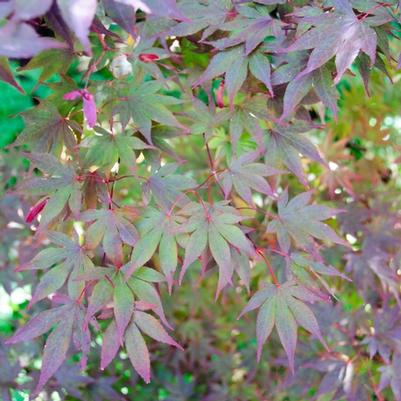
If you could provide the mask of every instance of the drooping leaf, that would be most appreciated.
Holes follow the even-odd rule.
[[[168,334],[161,324],[158,321],[158,320],[151,315],[147,313],[139,311],[135,311],[134,321],[137,326],[144,333],[155,340],[159,342],[165,343],[173,346],[182,350],[182,347],[172,338]]]
[[[190,216],[188,222],[184,223],[183,227],[186,232],[191,233],[185,249],[185,255],[180,277],[181,282],[188,267],[200,256],[207,246],[211,250],[213,257],[218,265],[219,269],[219,282],[217,290],[217,295],[226,285],[231,283],[231,279],[233,271],[233,264],[231,260],[231,250],[237,248],[249,255],[254,253],[252,245],[243,232],[236,224],[243,220],[237,210],[227,205],[226,201],[213,204],[203,203],[201,204],[191,203],[179,212],[181,214]]]
[[[125,330],[128,325],[134,311],[134,296],[130,288],[125,281],[122,274],[117,274],[115,281],[115,285],[113,295],[114,308],[114,312],[118,335],[121,343],[124,336]]]
[[[73,307],[63,318],[58,325],[50,334],[46,342],[42,359],[42,365],[41,372],[38,383],[34,391],[36,395],[43,387],[50,378],[59,368],[65,359],[70,345],[75,317],[75,310]]]
[[[143,379],[145,383],[149,383],[151,374],[150,369],[150,361],[149,352],[143,337],[133,321],[128,328],[126,333],[125,340],[128,355],[131,362],[134,368],[137,372]]]
[[[254,294],[240,316],[254,309],[259,308],[256,328],[257,332],[258,348],[257,354],[259,360],[261,355],[263,345],[271,333],[274,327],[276,327],[280,340],[286,352],[291,370],[294,371],[294,359],[297,340],[297,327],[300,326],[308,331],[321,341],[324,346],[328,348],[321,334],[319,326],[315,317],[312,311],[305,303],[318,301],[320,299],[306,288],[296,284],[292,281],[288,281],[279,287],[270,284],[263,289]]]
[[[103,340],[101,352],[101,360],[100,369],[103,370],[109,365],[116,355],[120,346],[119,336],[117,331],[117,327],[115,322],[116,321],[112,320],[103,335]]]

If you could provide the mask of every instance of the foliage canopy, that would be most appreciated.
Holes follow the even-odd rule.
[[[139,379],[151,383],[151,360],[156,364],[156,381],[165,383],[169,394],[159,394],[159,399],[184,400],[396,400],[401,401],[400,250],[399,180],[400,76],[396,70],[400,47],[400,1],[352,0],[45,0],[11,0],[0,2],[0,77],[14,102],[27,102],[11,111],[2,151],[3,196],[0,211],[4,248],[0,257],[4,295],[33,283],[29,304],[21,306],[18,327],[10,327],[0,350],[1,362],[7,372],[0,374],[0,385],[5,401],[28,389],[31,398],[54,391],[66,399],[125,399],[111,385],[117,381],[129,399],[153,399]],[[21,344],[39,338],[44,344],[40,372],[31,383],[19,380],[20,362],[13,366],[13,353],[22,353]],[[256,319],[256,344],[249,324]],[[75,362],[87,375],[79,375]]]

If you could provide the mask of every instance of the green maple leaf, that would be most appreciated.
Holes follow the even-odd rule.
[[[177,236],[180,232],[180,225],[184,220],[183,216],[178,216],[171,211],[159,210],[149,207],[144,212],[138,224],[140,234],[140,238],[134,248],[130,262],[124,266],[123,270],[128,277],[151,258],[158,248],[161,268],[166,278],[170,292],[172,287],[174,274],[177,267],[178,259],[178,251]]]
[[[18,71],[25,71],[40,68],[41,70],[40,76],[38,80],[42,83],[56,74],[66,74],[67,71],[73,59],[73,54],[70,49],[49,49],[38,54],[31,59],[30,59],[28,63],[22,67],[19,68]]]
[[[229,120],[230,114],[227,109],[215,109],[213,110],[198,99],[194,98],[192,104],[192,106],[190,110],[185,113],[190,118],[191,122],[190,129],[191,134],[197,135],[201,134],[205,134],[206,141],[213,136],[217,128],[221,126],[225,121]]]
[[[167,106],[177,105],[182,103],[182,101],[171,96],[167,96],[159,93],[162,87],[161,83],[156,81],[148,81],[135,86],[131,84],[115,89],[116,95],[119,99],[113,106],[113,113],[119,114],[122,125],[125,127],[131,119],[139,130],[150,144],[152,143],[151,133],[152,121],[169,126],[172,126],[184,130],[188,129],[181,124]]]
[[[334,209],[321,205],[308,205],[312,195],[311,191],[305,192],[298,195],[290,200],[288,200],[288,192],[286,189],[280,196],[278,200],[278,219],[272,221],[268,224],[267,231],[276,233],[280,247],[283,251],[288,253],[291,245],[291,237],[299,247],[306,248],[313,244],[313,238],[330,241],[346,246],[349,245],[342,239],[326,224],[322,222],[338,214],[340,210]]]
[[[256,52],[250,55],[247,55],[243,46],[238,46],[219,53],[213,57],[205,71],[192,86],[197,86],[203,83],[224,74],[225,85],[231,106],[235,96],[242,86],[246,79],[249,71],[256,78],[265,84],[271,93],[273,93],[271,82],[271,70],[270,63],[267,57],[260,53]]]
[[[228,206],[227,202],[222,201],[214,204],[205,203],[199,204],[192,202],[183,208],[179,213],[189,217],[188,221],[183,224],[183,229],[190,234],[185,249],[185,255],[180,277],[181,282],[188,267],[199,258],[207,247],[210,251],[212,256],[219,268],[219,279],[216,297],[225,285],[232,284],[232,276],[234,269],[234,264],[232,260],[232,252],[242,251],[248,255],[253,255],[254,252],[253,247],[243,232],[236,224],[244,219],[235,208]]]
[[[124,215],[124,211],[119,209],[101,209],[97,210],[91,209],[83,212],[80,216],[80,220],[86,222],[93,222],[86,231],[86,245],[91,249],[95,249],[102,241],[103,250],[116,267],[121,267],[123,260],[123,243],[127,244],[132,247],[135,245],[139,237],[138,233],[135,227]]]
[[[258,146],[261,152],[265,149],[264,138],[265,138],[265,134],[260,124],[260,120],[265,120],[268,112],[267,109],[267,96],[260,94],[254,96],[246,99],[234,107],[230,117],[229,130],[231,140],[234,153],[235,155],[237,152],[238,142],[242,134],[246,132],[252,135]]]
[[[307,288],[292,281],[288,281],[279,287],[269,283],[265,288],[255,293],[241,313],[240,317],[244,314],[252,310],[259,308],[256,325],[257,343],[257,357],[260,361],[263,346],[275,326],[288,358],[290,369],[294,372],[294,359],[297,340],[297,329],[300,325],[320,340],[327,350],[328,347],[321,334],[318,323],[312,311],[304,302],[313,303],[321,299]]]
[[[87,137],[81,142],[80,146],[87,149],[84,158],[84,163],[89,166],[94,165],[106,168],[111,168],[119,161],[128,168],[133,169],[135,168],[137,155],[135,154],[135,150],[142,150],[152,148],[152,147],[136,137],[127,134],[127,132],[116,134],[114,134],[100,127],[94,127],[97,134]]]

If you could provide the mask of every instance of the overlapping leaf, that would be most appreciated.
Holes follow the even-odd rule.
[[[237,8],[238,12],[236,18],[223,24],[221,28],[223,31],[227,31],[231,33],[227,38],[225,38],[210,42],[217,49],[221,50],[244,43],[245,49],[245,55],[249,55],[255,50],[257,46],[264,42],[267,37],[274,38],[282,36],[281,21],[278,20],[271,17],[267,9],[250,7],[248,5],[244,5]]]
[[[220,176],[222,180],[222,185],[226,198],[228,197],[233,187],[236,191],[238,195],[242,197],[248,204],[253,205],[254,203],[252,197],[252,189],[263,194],[271,196],[273,195],[273,191],[268,182],[264,178],[278,173],[278,171],[264,164],[255,162],[255,160],[259,158],[258,152],[254,152],[250,153],[247,153],[232,161],[227,170],[223,172]]]
[[[130,86],[119,89],[117,95],[125,98],[115,103],[114,108],[114,112],[119,114],[121,122],[125,128],[131,118],[138,129],[144,136],[151,145],[152,142],[151,133],[152,121],[179,128],[182,130],[186,129],[176,118],[173,113],[169,110],[167,106],[181,104],[180,100],[171,96],[163,95],[159,93],[161,86],[160,82],[154,81],[148,81],[134,87]]]
[[[69,295],[72,299],[76,299],[79,295],[84,285],[80,277],[93,271],[94,267],[93,263],[78,243],[72,240],[64,234],[57,232],[51,232],[47,234],[49,238],[57,247],[48,247],[41,251],[28,263],[19,267],[19,270],[28,270],[49,269],[41,278],[34,292],[31,302],[32,304],[46,297],[60,289],[67,280],[68,284],[68,291]]]
[[[60,155],[63,145],[72,150],[76,144],[76,139],[73,131],[77,128],[77,124],[62,117],[56,107],[50,103],[44,102],[40,106],[30,110],[22,114],[25,125],[25,129],[19,135],[14,143],[15,146],[28,145],[32,151],[43,153],[50,152],[58,156]]]
[[[196,86],[224,74],[225,86],[231,105],[235,95],[239,91],[246,79],[248,74],[248,69],[254,77],[263,82],[270,92],[273,93],[271,82],[271,72],[270,63],[267,57],[260,53],[256,52],[248,56],[246,54],[243,46],[238,46],[231,49],[219,53],[212,58],[207,68],[201,76],[193,85]]]
[[[123,211],[112,209],[101,209],[95,210],[85,210],[80,216],[80,220],[87,222],[92,222],[86,233],[86,244],[89,248],[94,249],[102,242],[103,250],[113,263],[119,268],[123,262],[123,249],[122,247],[124,243],[132,247],[135,245],[139,237],[138,233],[135,227],[124,215]]]
[[[298,38],[286,51],[296,51],[312,49],[306,68],[301,72],[301,76],[311,72],[322,66],[335,56],[336,62],[337,75],[335,81],[337,83],[361,51],[368,55],[373,66],[376,58],[377,35],[373,28],[369,25],[369,19],[362,19],[357,17],[354,12],[349,1],[334,0],[335,11],[331,13],[326,13],[313,17],[302,19],[306,22],[310,22],[313,27]]]
[[[174,205],[180,206],[186,203],[187,197],[183,191],[195,187],[196,185],[195,181],[186,176],[178,174],[176,172],[178,165],[174,163],[170,164],[166,164],[155,171],[147,180],[143,186],[144,194],[148,197],[148,202],[152,196],[158,205],[168,210]]]
[[[82,347],[83,343],[77,339],[82,335],[86,338],[85,343],[89,345],[89,331],[83,333],[82,328],[79,324],[80,322],[80,314],[82,317],[82,307],[73,301],[67,304],[41,312],[30,320],[27,324],[19,329],[7,342],[11,344],[30,340],[44,334],[53,328],[46,341],[43,354],[41,371],[38,383],[32,395],[38,394],[43,387],[54,373],[58,370],[66,358],[74,332],[77,335],[75,345],[87,355],[88,350],[86,346]]]
[[[66,206],[76,215],[80,212],[82,199],[81,188],[81,183],[75,171],[71,165],[67,164],[61,164],[58,159],[50,154],[40,153],[30,153],[25,156],[40,170],[46,175],[39,177],[35,176],[26,180],[19,186],[19,190],[34,195],[46,195],[50,198],[42,212],[41,222],[41,226],[44,227],[60,214],[64,210]]]
[[[184,220],[182,216],[177,216],[174,212],[170,211],[158,210],[149,206],[142,216],[141,220],[138,225],[141,237],[134,248],[130,262],[124,266],[124,270],[127,276],[129,276],[140,267],[144,265],[151,258],[158,248],[159,252],[160,266],[166,278],[170,291],[172,287],[174,274],[177,267],[178,259],[178,248],[176,235],[180,233],[180,224]]]
[[[140,150],[147,149],[151,147],[138,138],[123,133],[115,135],[97,126],[94,130],[98,133],[93,136],[88,136],[85,140],[81,142],[81,146],[88,149],[85,155],[85,162],[89,165],[95,165],[101,167],[111,168],[119,161],[130,169],[134,169],[136,157],[135,150]]]
[[[280,248],[285,252],[289,252],[292,238],[298,246],[306,248],[313,243],[313,238],[330,241],[339,244],[347,246],[347,243],[336,234],[335,231],[322,221],[329,219],[341,211],[321,205],[309,205],[312,195],[311,191],[301,193],[288,201],[288,192],[286,189],[280,196],[278,200],[278,219],[270,222],[266,231],[276,233]]]
[[[217,291],[217,295],[227,285],[232,283],[233,266],[232,257],[232,252],[237,252],[237,248],[249,255],[253,255],[254,251],[252,245],[243,232],[236,224],[240,222],[243,218],[236,209],[227,205],[227,202],[220,202],[213,204],[205,203],[199,204],[195,203],[191,203],[181,210],[179,213],[189,217],[188,221],[183,225],[186,232],[191,233],[185,248],[185,255],[180,276],[180,282],[182,280],[187,268],[200,257],[207,246],[210,251],[212,256],[219,268],[219,279]]]
[[[280,167],[283,163],[292,172],[296,175],[303,184],[308,185],[304,175],[301,161],[300,154],[304,155],[317,162],[325,165],[325,163],[316,146],[306,137],[305,132],[309,131],[310,127],[301,125],[290,125],[284,126],[276,125],[272,130],[271,128],[266,150],[265,159],[267,164],[277,167]]]

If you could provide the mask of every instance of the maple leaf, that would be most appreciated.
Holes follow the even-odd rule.
[[[300,153],[321,164],[326,165],[326,163],[320,154],[317,147],[304,135],[305,132],[310,130],[310,127],[302,125],[291,125],[281,126],[277,124],[270,130],[270,134],[268,138],[268,143],[266,147],[265,159],[268,164],[279,168],[282,163],[286,165],[291,172],[293,172],[304,185],[308,185],[307,181],[304,175],[300,155]]]
[[[142,335],[141,332],[157,341],[171,345],[179,349],[184,350],[173,338],[172,339],[160,323],[151,315],[147,313],[139,311],[136,311],[133,320],[127,329],[125,337],[128,356],[134,368],[147,384],[150,382],[150,360],[149,353]]]
[[[123,270],[128,278],[135,270],[147,263],[159,247],[159,253],[160,265],[168,284],[170,293],[173,282],[173,278],[178,262],[178,248],[176,235],[180,233],[180,225],[184,220],[182,216],[178,216],[171,211],[159,210],[149,207],[144,212],[138,226],[140,233],[140,238],[135,246],[131,257],[131,261],[124,266]]]
[[[219,280],[217,289],[216,298],[224,286],[232,283],[233,266],[232,257],[232,252],[237,252],[236,248],[249,255],[253,255],[254,251],[253,246],[242,231],[236,224],[244,219],[237,210],[232,207],[227,205],[227,202],[222,201],[214,204],[204,203],[199,204],[192,202],[183,208],[179,213],[189,217],[188,221],[183,224],[183,228],[186,232],[191,233],[185,247],[185,256],[180,275],[180,281],[181,283],[188,267],[201,256],[207,246],[210,251],[212,256],[219,268]]]
[[[60,367],[66,358],[69,347],[74,334],[77,334],[76,341],[74,342],[78,349],[87,353],[88,349],[86,346],[82,347],[83,343],[79,339],[79,335],[83,333],[80,324],[80,317],[83,313],[83,308],[75,302],[70,302],[61,306],[41,312],[30,320],[26,325],[18,329],[12,337],[7,340],[7,343],[12,344],[24,341],[28,341],[44,334],[50,330],[56,325],[47,338],[42,359],[42,366],[39,380],[32,396],[37,395],[46,383],[55,373]],[[84,335],[86,337],[85,344],[90,342],[88,330]]]
[[[229,2],[222,0],[214,0],[206,3],[192,0],[185,0],[180,2],[180,7],[187,20],[181,21],[169,30],[167,31],[166,35],[181,36],[185,36],[192,35],[203,30],[201,40],[205,39],[219,29],[228,17],[230,18],[232,10],[232,6]]]
[[[38,54],[34,57],[25,65],[18,68],[18,71],[28,71],[40,68],[41,70],[39,81],[43,82],[49,79],[55,74],[66,74],[71,63],[72,62],[73,54],[70,49],[50,49],[42,52]],[[50,102],[46,102],[49,108],[54,107]]]
[[[264,288],[255,293],[241,313],[239,317],[246,313],[255,309],[259,308],[256,325],[257,343],[257,359],[260,360],[263,346],[275,326],[278,334],[278,335],[287,355],[290,368],[294,373],[294,359],[297,340],[297,329],[299,325],[318,338],[328,351],[329,350],[327,344],[323,338],[317,321],[312,311],[304,302],[313,303],[320,299],[306,287],[299,285],[292,281],[289,281],[278,287],[270,283]]]
[[[274,175],[280,172],[262,163],[256,163],[255,160],[259,158],[259,152],[251,152],[243,155],[236,159],[232,160],[226,171],[220,174],[220,177],[222,181],[222,187],[226,198],[228,197],[233,187],[234,187],[238,195],[242,197],[249,205],[254,205],[252,197],[252,189],[269,196],[273,196],[273,191],[268,182],[263,177]]]
[[[358,18],[355,14],[349,1],[334,0],[335,11],[308,18],[304,16],[303,21],[309,22],[313,25],[311,29],[306,32],[298,38],[285,50],[289,52],[313,49],[308,60],[306,68],[298,76],[302,76],[315,70],[322,66],[335,56],[337,75],[334,82],[338,83],[340,79],[356,58],[361,50],[369,56],[372,66],[376,61],[377,34],[369,25],[369,20],[365,18]]]
[[[108,303],[111,298],[113,301],[114,319],[109,325],[104,334],[101,356],[101,369],[105,368],[116,355],[124,339],[128,355],[135,370],[148,383],[150,379],[150,362],[149,353],[141,332],[156,340],[182,349],[168,334],[158,320],[148,313],[144,313],[141,309],[151,309],[157,313],[165,324],[169,327],[164,315],[158,294],[149,281],[158,281],[163,280],[155,270],[141,267],[127,282],[121,272],[117,271],[112,279],[115,286],[111,287],[109,280],[101,280],[95,285],[88,307],[88,319]],[[141,300],[135,302],[135,297]]]
[[[123,242],[132,247],[135,246],[139,236],[134,225],[128,221],[124,215],[124,211],[113,209],[101,209],[97,210],[91,209],[83,212],[80,216],[80,220],[92,223],[86,231],[86,245],[91,249],[95,249],[101,241],[104,252],[117,267],[121,267],[123,260]]]
[[[98,267],[83,274],[79,278],[83,280],[92,280],[97,281],[89,299],[88,308],[85,321],[89,322],[96,313],[105,308],[115,295],[115,291],[124,286],[125,297],[129,296],[125,287],[127,285],[138,301],[147,304],[158,315],[165,326],[171,328],[166,318],[159,294],[152,283],[161,283],[165,281],[164,276],[156,270],[143,266],[133,273],[128,280],[123,279],[121,269],[114,269]],[[118,323],[119,333],[123,335],[122,324]],[[119,303],[114,297],[114,309],[119,307]]]
[[[205,134],[205,139],[208,140],[214,133],[216,129],[229,119],[230,115],[229,110],[212,109],[209,104],[209,107],[203,103],[203,102],[196,98],[192,102],[192,108],[185,114],[190,118],[192,123],[190,127],[190,132],[194,135]]]
[[[248,56],[245,51],[243,46],[241,45],[217,54],[212,58],[207,68],[203,73],[193,84],[194,87],[221,75],[224,75],[225,86],[231,106],[233,103],[234,97],[241,88],[247,77],[248,73],[248,69],[254,77],[263,82],[272,95],[273,92],[271,84],[271,70],[270,63],[267,57],[260,53],[256,52]]]
[[[261,94],[257,94],[249,99],[247,99],[239,104],[234,106],[234,109],[231,113],[229,127],[229,131],[233,147],[234,154],[237,154],[238,142],[244,132],[250,133],[256,142],[261,153],[265,150],[265,134],[262,128],[259,120],[262,120],[266,118],[267,110],[267,97]]]
[[[330,70],[325,66],[291,80],[287,86],[283,101],[283,111],[280,120],[282,120],[291,114],[302,100],[309,92],[313,88],[316,93],[325,106],[329,108],[335,117],[337,116],[337,94],[335,86],[333,85]]]
[[[223,31],[232,32],[228,37],[220,39],[208,43],[221,50],[244,43],[246,56],[250,55],[260,44],[264,42],[267,37],[276,39],[278,41],[282,33],[281,27],[282,25],[281,21],[272,18],[266,8],[253,8],[246,5],[238,6],[236,18],[223,24],[220,28]]]
[[[158,93],[162,87],[160,82],[156,81],[148,81],[135,86],[130,85],[115,89],[117,98],[125,97],[113,105],[113,113],[119,114],[122,125],[126,127],[131,118],[138,129],[144,136],[149,143],[152,144],[151,131],[153,121],[170,126],[187,130],[187,128],[180,123],[173,114],[166,106],[180,104],[182,101],[176,98]]]
[[[188,198],[183,191],[192,188],[196,186],[196,182],[188,177],[175,173],[178,167],[174,162],[163,166],[156,170],[146,181],[143,186],[144,195],[150,200],[152,195],[158,205],[166,209],[170,209],[174,205],[182,205],[186,202]]]
[[[49,269],[41,278],[33,294],[30,304],[30,306],[60,289],[67,281],[68,284],[68,293],[71,299],[76,299],[79,295],[84,285],[83,281],[78,278],[93,271],[94,266],[91,260],[78,243],[72,240],[64,234],[57,232],[48,232],[47,236],[57,247],[48,247],[41,251],[29,262],[18,267],[18,271],[33,270],[39,270]]]
[[[90,166],[93,165],[101,167],[111,168],[119,161],[130,169],[135,170],[135,162],[137,157],[134,150],[138,150],[151,149],[152,147],[136,137],[131,136],[126,133],[114,134],[100,127],[95,127],[96,135],[86,137],[81,143],[80,146],[87,149],[84,160],[86,164]]]
[[[61,164],[57,158],[50,154],[42,153],[30,153],[25,155],[36,167],[46,174],[44,177],[33,177],[24,181],[19,185],[18,190],[25,193],[27,192],[33,195],[47,195],[49,199],[41,214],[40,226],[45,227],[63,211],[67,206],[75,215],[79,214],[81,207],[81,183],[76,174],[72,166],[67,164],[65,165]]]
[[[336,215],[341,211],[321,205],[308,205],[311,199],[312,191],[304,192],[296,196],[288,201],[288,192],[286,189],[280,196],[277,203],[278,209],[278,219],[270,222],[267,227],[267,232],[272,232],[276,233],[281,250],[288,253],[291,245],[291,237],[297,245],[305,248],[312,244],[314,238],[331,241],[340,245],[348,246],[347,242],[342,239],[326,224],[322,222]]]
[[[68,120],[61,116],[57,108],[49,102],[42,102],[39,106],[21,114],[24,120],[25,126],[24,130],[19,134],[13,145],[18,146],[28,144],[33,151],[41,153],[45,153],[50,152],[58,156],[61,154],[64,144],[71,152],[77,144],[74,132],[77,128],[76,123]]]

